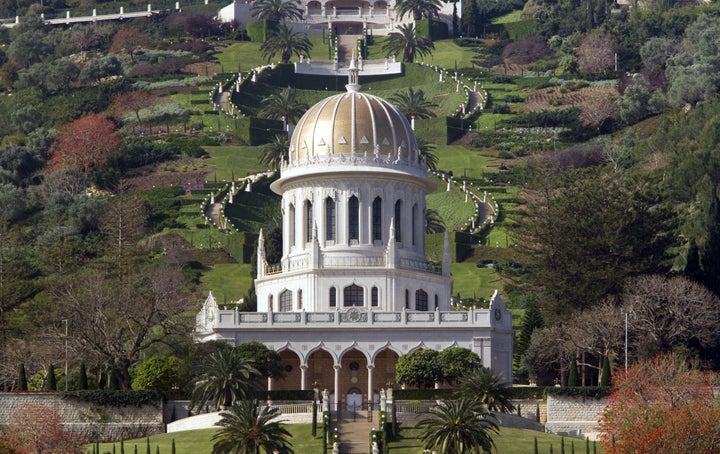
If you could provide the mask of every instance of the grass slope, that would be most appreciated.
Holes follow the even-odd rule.
[[[534,439],[538,439],[538,452],[544,453],[551,452],[561,453],[562,437],[540,432],[502,427],[499,434],[492,436],[499,454],[525,454],[532,453],[534,448]],[[170,453],[173,439],[175,442],[176,454],[187,454],[208,453],[212,451],[212,445],[211,438],[217,429],[204,429],[199,430],[157,435],[149,437],[150,443],[150,453],[156,453],[158,448],[160,453]],[[322,437],[312,437],[310,424],[286,425],[285,427],[291,432],[294,452],[298,454],[313,453],[318,453],[322,451]],[[422,445],[417,438],[419,431],[413,426],[402,424],[400,432],[400,438],[389,443],[389,454],[416,454],[422,451]],[[124,452],[129,453],[135,452],[145,453],[147,449],[147,439],[141,438],[124,441]],[[585,442],[581,440],[564,438],[565,452],[571,452],[571,442],[575,447],[575,452],[585,452]],[[120,452],[120,442],[100,444],[100,453]],[[603,454],[598,445],[595,452]],[[592,443],[589,449],[593,452]]]

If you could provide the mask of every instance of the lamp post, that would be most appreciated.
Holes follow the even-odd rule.
[[[628,363],[628,320],[630,315],[634,315],[633,311],[631,310],[622,309],[622,313],[624,314],[625,318],[625,346],[624,344],[625,352],[624,350],[625,356],[625,372],[627,375]]]
[[[69,388],[68,365],[68,320],[63,318],[62,322],[65,326],[65,348],[64,346],[65,352],[65,392],[68,392]]]

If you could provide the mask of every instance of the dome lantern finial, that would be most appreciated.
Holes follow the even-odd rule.
[[[348,70],[348,83],[345,88],[350,92],[357,92],[360,90],[359,79],[359,70],[357,64],[357,49],[355,48],[353,52]]]

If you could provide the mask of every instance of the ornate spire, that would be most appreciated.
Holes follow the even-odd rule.
[[[348,70],[348,83],[345,88],[350,92],[357,92],[360,90],[359,79],[359,71],[357,63],[357,49],[355,48],[353,52]]]

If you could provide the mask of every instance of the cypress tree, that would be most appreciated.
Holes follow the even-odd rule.
[[[26,391],[28,390],[28,386],[26,373],[24,363],[21,363],[19,367],[18,374],[18,384],[17,389],[20,391]]]
[[[122,438],[120,441],[120,454],[125,454],[124,447],[124,441]]]
[[[115,454],[116,454],[116,447],[114,443],[113,442],[112,449],[112,453]]]
[[[590,454],[590,443],[589,438],[586,437],[585,442],[586,440],[586,454]]]
[[[147,437],[146,440],[146,454],[151,454],[151,450],[149,437]]]
[[[553,446],[551,443],[550,446],[549,453],[552,454],[553,454],[554,450],[553,452]]]
[[[537,437],[534,437],[534,454],[539,454],[538,445],[538,441]]]
[[[171,454],[176,454],[176,450],[175,441],[173,437],[171,444]]]
[[[156,454],[160,454],[160,452],[159,445],[156,445]]]
[[[56,391],[57,389],[57,380],[55,374],[55,368],[53,364],[50,364],[49,369],[47,374],[46,385],[46,390],[52,390]]]
[[[568,375],[567,386],[570,387],[574,387],[578,386],[578,380],[577,363],[575,357],[573,357],[570,363]]]
[[[561,454],[565,454],[565,448],[564,441],[564,437],[561,436]]]
[[[571,454],[575,454],[574,441],[571,441]]]
[[[611,372],[609,359],[606,354],[603,361],[602,371],[600,381],[600,387],[606,387],[610,385],[611,376]]]
[[[540,411],[539,404],[536,404],[536,408],[535,419],[537,423],[540,423]]]
[[[79,389],[83,390],[87,390],[88,388],[88,380],[86,367],[84,363],[80,363]]]
[[[312,423],[311,434],[313,438],[316,436],[317,416],[317,400],[315,399],[313,400],[312,409]]]

